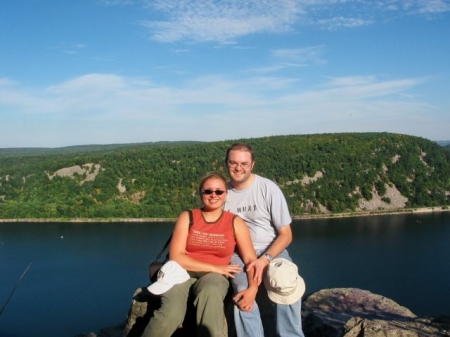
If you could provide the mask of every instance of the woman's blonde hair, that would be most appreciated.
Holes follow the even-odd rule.
[[[200,195],[203,188],[203,187],[207,180],[212,179],[218,179],[222,181],[224,184],[226,192],[228,189],[227,178],[226,180],[225,176],[218,172],[209,172],[200,180],[198,191]]]

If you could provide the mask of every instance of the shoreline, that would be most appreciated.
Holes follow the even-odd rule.
[[[376,216],[389,215],[418,214],[440,212],[446,212],[450,211],[450,206],[440,206],[438,207],[426,207],[375,211],[360,211],[341,213],[313,214],[291,215],[292,220],[315,219],[343,218],[354,217],[361,217]],[[142,223],[147,222],[175,222],[178,218],[109,218],[105,219],[99,218],[73,218],[69,219],[63,218],[24,218],[20,219],[0,219],[0,223],[27,222],[45,223],[52,222],[90,223],[122,222]]]
[[[316,215],[304,215],[292,216],[292,220],[311,219],[319,219],[338,218],[359,217],[380,216],[387,215],[420,214],[429,213],[446,212],[450,211],[450,206],[438,206],[436,207],[424,207],[414,208],[394,209],[390,210],[368,211],[361,211],[341,213],[318,214]]]

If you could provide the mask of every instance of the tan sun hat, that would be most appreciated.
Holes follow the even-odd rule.
[[[265,287],[268,293],[268,296],[271,301],[280,304],[285,304],[287,305],[292,304],[301,298],[305,291],[305,283],[302,277],[298,273],[298,267],[292,262],[284,258],[274,258],[269,265],[264,280]]]

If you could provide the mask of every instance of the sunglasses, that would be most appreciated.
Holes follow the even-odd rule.
[[[219,196],[225,193],[225,191],[223,190],[215,190],[207,189],[202,191],[202,194],[209,195],[213,194],[214,193]]]

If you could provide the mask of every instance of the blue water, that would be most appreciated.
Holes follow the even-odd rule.
[[[0,306],[3,307],[21,275],[31,262],[31,266],[17,287],[10,301],[0,317],[0,337],[72,337],[80,333],[97,332],[102,328],[116,325],[125,320],[134,290],[148,283],[147,266],[159,250],[172,230],[173,223],[0,223]],[[358,287],[388,297],[409,308],[417,315],[450,315],[450,289],[448,285],[450,278],[450,212],[416,215],[400,215],[336,219],[298,220],[293,223],[294,243],[289,247],[291,254],[307,284],[307,293],[330,287]]]

